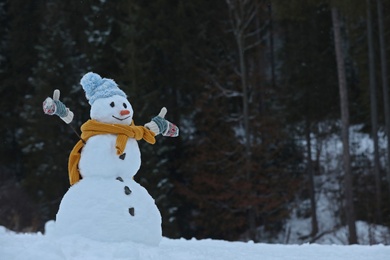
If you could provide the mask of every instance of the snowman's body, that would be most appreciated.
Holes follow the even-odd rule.
[[[112,178],[130,176],[134,176],[140,167],[141,163],[141,156],[137,141],[131,138],[127,141],[126,147],[124,152],[125,156],[122,161],[116,153],[115,145],[116,139],[116,135],[106,134],[108,135],[99,135],[91,137],[87,142],[82,151],[79,166],[80,171],[84,179],[86,177]]]
[[[132,241],[152,245],[158,245],[162,237],[161,224],[161,215],[152,198],[145,189],[133,180],[141,164],[141,158],[137,140],[128,138],[124,152],[121,157],[116,153],[115,144],[117,136],[113,134],[104,134],[90,137],[87,141],[81,152],[79,168],[82,179],[69,189],[62,199],[56,220],[56,234],[61,235],[81,235],[93,239],[103,241]],[[104,123],[131,124],[133,111],[128,100],[120,95],[96,100],[91,107],[91,118]]]

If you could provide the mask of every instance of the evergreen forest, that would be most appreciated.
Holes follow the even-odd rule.
[[[389,98],[390,16],[390,0],[169,0],[81,0],[73,1],[51,0],[0,0],[0,226],[19,232],[44,232],[45,222],[54,219],[62,198],[69,187],[67,170],[69,153],[79,139],[80,126],[89,119],[90,106],[79,83],[82,76],[90,71],[115,80],[128,97],[134,109],[134,120],[139,126],[147,123],[165,106],[168,111],[166,118],[180,127],[180,136],[176,138],[158,137],[153,147],[140,140],[142,166],[135,178],[154,198],[162,216],[164,236],[172,238],[206,238],[263,242],[276,241],[277,234],[288,233],[287,224],[292,215],[311,221],[310,233],[302,234],[302,241],[314,242],[323,235],[343,226],[347,227],[349,244],[360,243],[356,228],[357,220],[390,228],[390,102]],[[54,89],[61,90],[61,99],[74,113],[74,121],[68,126],[60,118],[44,115],[41,103],[53,94]],[[326,229],[321,223],[320,199],[325,193],[330,198],[333,206],[326,209],[336,220]],[[338,140],[328,158],[323,153],[330,140]],[[366,135],[370,145],[368,150],[357,149],[360,140]]]

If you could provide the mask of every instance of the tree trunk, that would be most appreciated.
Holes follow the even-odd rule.
[[[384,27],[383,8],[381,0],[377,0],[378,25],[379,31],[380,54],[381,64],[382,87],[383,91],[384,112],[385,118],[385,126],[386,124],[385,130],[387,138],[387,160],[386,169],[388,185],[389,195],[390,193],[390,106],[389,102],[388,81],[387,68],[386,49],[385,40]]]
[[[268,5],[268,8],[270,19],[269,29],[270,33],[269,40],[270,38],[270,52],[271,70],[271,85],[274,90],[276,85],[275,70],[274,51],[274,33],[273,24],[272,9],[272,5],[270,2]]]
[[[247,181],[251,182],[251,145],[249,123],[249,104],[248,95],[247,74],[244,51],[244,44],[242,32],[239,32],[236,37],[237,37],[238,50],[239,54],[240,71],[241,77],[242,91],[243,113],[243,117],[245,137],[245,172]],[[254,206],[249,206],[247,214],[249,233],[250,239],[256,242],[256,216]],[[255,192],[253,191],[249,191],[250,193]]]
[[[340,97],[341,116],[342,128],[343,155],[344,175],[345,211],[349,234],[349,244],[357,244],[357,239],[353,198],[353,189],[351,168],[350,164],[349,141],[349,119],[348,96],[346,80],[345,67],[342,47],[339,16],[336,7],[332,7],[331,14],[332,12],[332,19],[334,34],[334,41],[336,56],[338,76],[338,80]]]
[[[244,149],[244,167],[245,179],[248,183],[252,183],[252,154],[251,139],[249,118],[250,114],[249,109],[249,89],[248,82],[247,65],[245,55],[246,46],[245,37],[246,39],[245,31],[246,27],[252,22],[255,16],[246,14],[247,8],[251,1],[235,1],[225,0],[231,13],[231,22],[234,35],[236,41],[239,60],[239,75],[241,80],[242,98],[242,107],[243,111],[242,114],[245,137]],[[257,243],[256,234],[256,211],[255,206],[250,204],[246,210],[248,227],[248,234],[249,238]],[[255,197],[255,192],[252,188],[249,192],[249,197]]]
[[[371,6],[370,1],[372,0],[367,0],[367,30],[368,46],[369,68],[369,79],[370,97],[371,119],[372,137],[374,145],[374,167],[375,189],[376,196],[375,203],[376,208],[375,211],[375,219],[377,224],[381,224],[381,215],[382,217],[381,208],[381,197],[380,176],[379,157],[378,134],[377,103],[376,83],[375,68],[375,59],[373,39],[372,26]]]
[[[306,122],[306,126],[305,133],[307,149],[307,170],[309,178],[310,201],[311,207],[311,216],[312,220],[311,224],[312,228],[310,236],[313,237],[318,233],[318,223],[316,211],[316,202],[315,193],[314,176],[314,172],[312,162],[311,143],[310,132],[311,134],[310,127],[310,121],[307,117]]]

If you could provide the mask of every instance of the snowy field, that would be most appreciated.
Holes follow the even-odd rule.
[[[164,238],[158,247],[154,247],[128,242],[115,243],[99,242],[76,236],[57,238],[40,234],[17,234],[1,228],[0,233],[0,259],[5,260],[81,260],[101,260],[120,259],[147,260],[151,259],[158,260],[201,260],[205,259],[216,260],[243,260],[280,260],[284,259],[295,260],[384,260],[390,260],[390,246],[379,245],[369,246],[356,245],[352,246],[307,244],[297,245],[261,244],[212,240],[186,240],[182,239],[176,240]]]

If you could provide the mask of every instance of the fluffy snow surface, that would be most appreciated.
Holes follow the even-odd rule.
[[[351,246],[306,244],[298,245],[262,244],[238,242],[231,242],[207,239],[208,240],[188,240],[180,239],[176,240],[164,238],[158,247],[130,242],[101,242],[77,236],[57,237],[39,234],[18,234],[5,230],[3,227],[0,231],[0,259],[9,260],[68,260],[72,259],[89,260],[101,260],[120,259],[147,260],[151,259],[160,260],[201,260],[205,259],[218,260],[238,260],[242,259],[249,260],[280,260],[284,259],[293,260],[349,260],[386,260],[390,259],[390,246],[379,245],[369,246],[355,245]]]

